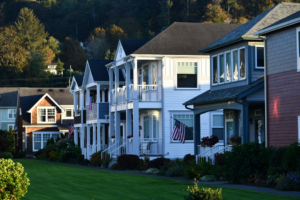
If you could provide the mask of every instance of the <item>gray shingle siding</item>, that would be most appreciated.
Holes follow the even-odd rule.
[[[267,35],[267,40],[266,44],[267,48],[267,75],[268,75],[289,71],[298,69],[297,68],[297,53],[296,32],[296,28],[294,25],[294,27],[273,33],[274,34]]]

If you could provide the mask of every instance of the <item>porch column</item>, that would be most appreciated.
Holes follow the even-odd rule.
[[[102,139],[101,143],[101,150],[105,150],[105,128],[105,124],[102,124],[101,128],[101,132],[102,136],[101,134]],[[104,146],[102,147],[103,144]]]
[[[90,143],[90,125],[87,124],[87,148],[86,146],[87,150],[87,158],[89,161],[90,157],[90,147],[89,149]]]
[[[75,145],[78,145],[78,128],[75,127],[74,134],[74,141]]]
[[[125,137],[126,136],[125,138],[127,138],[127,136],[128,136],[132,134],[132,110],[126,109],[126,133]],[[126,139],[126,152],[127,154],[131,154],[134,152],[129,152],[129,147],[130,143],[129,143],[128,139]]]
[[[120,133],[120,124],[121,126],[120,119],[120,112],[116,111],[115,114],[115,142],[118,143],[118,146],[115,147],[118,148],[120,144],[120,138],[121,140]],[[116,153],[116,155],[121,155],[119,154],[120,152],[120,150],[119,150]]]
[[[93,142],[92,146],[93,144],[92,148],[92,152],[95,153],[96,151],[96,125],[98,124],[93,123],[93,141],[91,142]]]
[[[116,65],[115,67],[115,71],[114,69],[115,75],[115,94],[116,104],[118,104],[117,98],[118,96],[119,80],[119,69]]]
[[[101,123],[99,122],[97,122],[97,146],[96,150],[97,152],[101,150],[101,139],[100,135],[101,127]]]
[[[74,92],[74,111],[76,115],[78,111],[78,96],[77,92]]]
[[[113,75],[113,69],[111,68],[109,68],[109,92],[108,93],[109,97],[109,101],[112,106],[113,104],[112,102],[113,96],[112,92],[113,88],[113,78],[114,80]]]
[[[243,101],[243,139],[242,143],[245,143],[249,142],[249,106],[248,102],[244,101],[244,98]]]
[[[86,105],[89,105],[90,99],[90,89],[86,88]]]
[[[83,154],[84,144],[84,134],[85,130],[83,129],[86,129],[82,126],[81,125],[80,132],[80,147],[82,151],[82,155]]]
[[[101,103],[100,95],[101,96],[100,94],[101,92],[100,88],[100,84],[97,84],[97,103]]]
[[[194,139],[194,155],[197,155],[201,152],[198,152],[198,143],[200,140],[200,133],[201,135],[200,128],[200,114],[194,114],[194,131],[193,135]]]
[[[83,110],[85,108],[84,101],[84,90],[80,90],[80,110]]]
[[[133,149],[133,153],[138,156],[140,155],[139,150],[139,142],[140,144],[139,137],[139,108],[137,95],[138,93],[138,85],[137,87],[138,81],[138,76],[137,61],[135,57],[133,64],[134,73],[133,74],[133,87],[134,91],[133,100],[133,143],[134,147]]]
[[[108,136],[109,142],[108,142],[111,146],[112,144],[111,138],[114,134],[115,136],[115,130],[114,126],[115,128],[114,124],[115,116],[114,118],[115,113],[111,112],[110,111],[109,122],[109,138]]]

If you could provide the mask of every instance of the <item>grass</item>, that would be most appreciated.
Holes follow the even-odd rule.
[[[69,166],[60,164],[43,162],[25,159],[14,160],[21,163],[22,163],[27,173],[30,180],[30,185],[28,189],[28,192],[23,199],[34,200],[60,199],[73,200],[92,200],[103,199],[107,200],[120,199],[157,200],[165,199],[176,200],[176,199],[183,200],[185,195],[187,195],[187,187],[194,185],[191,183],[182,181],[178,181],[128,174],[78,167]],[[227,188],[223,188],[223,200],[264,199],[279,199],[283,199],[287,200],[298,199],[292,197],[238,189]],[[205,187],[210,187],[214,189],[219,187],[205,185]]]

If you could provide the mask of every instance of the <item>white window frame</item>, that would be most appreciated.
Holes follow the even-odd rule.
[[[9,119],[16,119],[16,112],[17,114],[16,109],[8,109],[8,120]],[[10,111],[13,111],[12,116],[12,118],[9,116],[10,115]]]
[[[257,63],[257,56],[258,58],[257,53],[257,47],[263,47],[264,49],[264,45],[255,45],[255,69],[263,69],[266,67],[262,66],[258,66]]]
[[[37,123],[41,123],[54,124],[56,123],[56,113],[57,115],[56,111],[56,107],[54,106],[48,106],[46,107],[37,107]],[[46,119],[47,121],[45,122],[43,122],[39,121],[39,109],[46,109]],[[48,118],[47,119],[48,115],[48,109],[53,109],[55,110],[54,121],[55,122],[48,122]]]
[[[181,143],[180,141],[172,139],[171,136],[172,136],[174,124],[173,125],[174,115],[193,115],[193,125],[194,126],[195,125],[195,121],[194,121],[195,119],[193,113],[181,112],[175,112],[171,114],[172,118],[171,119],[171,126],[170,130],[171,128],[170,138],[172,143]],[[194,134],[193,136],[193,140],[185,140],[185,143],[194,143]],[[193,127],[193,133],[195,129],[194,127]]]
[[[230,53],[228,54],[230,54],[230,59],[231,57],[231,51],[225,51],[224,54],[225,58],[224,56],[225,71],[225,82],[223,83],[228,83],[232,82],[232,77],[233,79],[232,72],[231,70],[231,78],[230,81],[227,81],[227,70],[226,66],[227,60],[226,54]],[[231,68],[229,69],[232,69],[232,59],[229,67]]]
[[[216,55],[218,54],[214,55],[210,58],[212,58],[211,61],[211,63],[212,69],[211,67],[212,71],[211,73],[212,75],[212,81],[211,79],[212,83],[211,81],[212,85],[218,85],[219,83],[219,81],[216,82],[218,83],[214,83],[214,74],[213,61],[214,59],[213,58],[216,57],[217,57],[217,77],[219,77],[218,67],[219,69],[218,65],[219,61],[218,59],[218,55]]]
[[[299,47],[300,49],[299,44],[299,38],[300,28],[297,28],[296,30],[296,34],[297,48],[297,72],[300,72],[300,64],[299,60],[300,56]]]
[[[246,71],[247,73],[246,61],[246,48],[244,47],[242,47],[238,49],[238,68],[239,76],[239,80],[245,80],[247,76],[247,75]],[[244,63],[245,67],[245,77],[243,78],[241,78],[240,67],[240,50],[243,49],[244,49],[244,60],[245,58],[244,62],[246,62]]]
[[[218,83],[221,84],[219,85],[224,84],[226,83],[225,79],[226,69],[225,65],[224,66],[224,82],[222,83],[220,81],[220,74],[221,76],[220,71],[220,55],[226,56],[225,55],[223,51],[222,53],[218,54],[217,63],[218,63],[217,67],[218,66],[217,72],[218,70]],[[225,59],[224,57],[224,64],[225,64]]]
[[[13,131],[14,129],[15,124],[7,124],[7,131],[9,131],[9,127],[12,126]]]
[[[231,63],[232,69],[232,82],[236,82],[239,81],[240,75],[239,71],[240,73],[239,66],[239,50],[237,47],[236,49],[232,49],[231,51],[231,55],[232,65]],[[236,80],[234,80],[234,68],[233,70],[234,67],[233,62],[234,64],[233,56],[233,52],[236,51],[237,51],[238,61],[237,65],[238,73],[238,79]]]
[[[65,118],[73,118],[74,116],[73,115],[74,109],[72,108],[68,108],[64,109],[66,110]],[[67,116],[67,110],[71,110],[71,116]]]
[[[40,149],[35,149],[34,142],[34,135],[37,134],[41,134],[41,149],[45,148],[43,146],[43,135],[46,134],[50,134],[50,139],[52,138],[52,134],[59,134],[59,137],[61,137],[61,132],[51,132],[53,131],[49,132],[46,131],[42,132],[32,132],[32,148],[33,152],[36,152]]]
[[[199,88],[199,75],[198,68],[199,70],[199,65],[198,61],[193,61],[181,60],[177,60],[175,61],[176,65],[176,74],[175,72],[176,80],[176,89],[181,90],[186,90],[184,89],[193,90],[198,90]],[[197,85],[196,87],[186,88],[178,87],[178,81],[177,72],[177,68],[178,62],[188,62],[197,63],[197,71],[196,69],[197,75],[197,82],[196,80]]]

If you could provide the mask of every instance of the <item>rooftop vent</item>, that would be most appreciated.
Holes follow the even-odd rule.
[[[38,92],[42,92],[42,89],[38,89]]]
[[[64,89],[61,89],[58,91],[63,92],[64,92]]]

